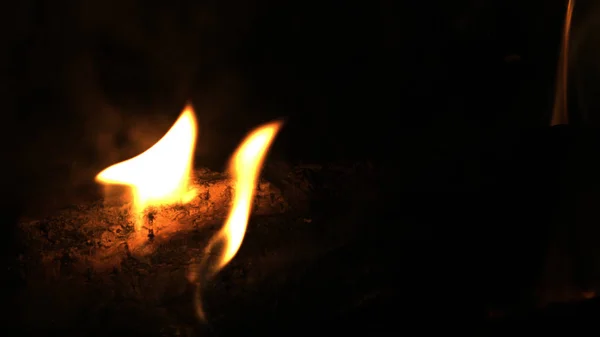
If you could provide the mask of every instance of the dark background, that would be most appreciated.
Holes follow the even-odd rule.
[[[88,3],[28,1],[4,11],[5,58],[7,98],[4,107],[8,139],[18,167],[16,180],[25,184],[42,179],[48,186],[43,189],[58,199],[69,196],[93,177],[99,168],[140,151],[156,141],[172,123],[185,101],[191,99],[198,111],[202,135],[199,141],[198,157],[226,157],[246,132],[258,123],[279,117],[290,119],[277,144],[282,156],[307,160],[368,158],[402,162],[409,169],[432,159],[433,152],[452,157],[451,151],[479,144],[482,136],[520,127],[546,127],[564,6],[562,1],[544,2],[544,6],[492,1],[430,2],[419,4],[378,1],[368,5],[351,2],[326,2],[318,4],[282,4],[276,1],[242,2],[232,7],[188,0],[176,5],[129,1]],[[506,56],[520,55],[520,62],[505,62]],[[34,194],[21,189],[27,200]]]
[[[579,275],[565,282],[579,290],[594,287],[594,271],[594,157],[598,140],[593,129],[549,128],[560,36],[566,4],[564,0],[524,1],[476,0],[466,1],[339,1],[297,2],[269,1],[222,3],[191,1],[156,2],[129,0],[109,1],[28,1],[7,3],[2,11],[3,102],[2,107],[2,210],[9,256],[13,243],[10,229],[19,216],[42,216],[68,204],[95,197],[93,178],[102,168],[140,152],[158,140],[175,120],[186,101],[191,100],[199,117],[200,133],[196,164],[220,169],[245,133],[262,122],[285,116],[286,123],[269,157],[292,162],[351,162],[368,160],[387,174],[386,193],[380,199],[389,209],[390,221],[376,229],[388,238],[397,224],[426,229],[427,288],[416,290],[447,313],[473,311],[472,317],[484,316],[488,308],[508,309],[535,302],[534,291],[564,270],[548,272],[549,246],[581,247],[556,253],[580,262]],[[593,121],[594,53],[591,5],[580,0],[582,8],[574,32],[577,43],[577,93],[572,113],[576,122]],[[576,217],[581,224],[575,234],[563,234]],[[390,258],[390,269],[406,272]]]

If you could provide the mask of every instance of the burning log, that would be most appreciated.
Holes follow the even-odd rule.
[[[141,230],[147,240],[135,250],[129,246],[135,235],[129,204],[99,202],[70,206],[50,218],[20,223],[20,236],[24,247],[17,263],[21,278],[26,283],[19,297],[25,321],[46,332],[50,329],[70,336],[69,328],[103,326],[110,333],[117,329],[129,329],[136,332],[160,332],[165,336],[184,334],[183,329],[197,326],[187,274],[191,264],[204,256],[207,242],[222,225],[230,206],[232,188],[230,178],[223,174],[203,169],[195,171],[193,185],[199,192],[197,197],[186,205],[155,208],[146,214],[149,228]],[[210,322],[220,322],[224,311],[231,315],[231,307],[237,307],[240,300],[270,307],[283,299],[273,297],[274,289],[289,287],[289,281],[302,276],[307,267],[324,256],[337,252],[351,236],[353,221],[344,217],[325,224],[316,217],[320,214],[317,209],[309,210],[308,198],[313,202],[330,198],[342,200],[346,208],[353,199],[360,204],[374,196],[374,191],[365,189],[372,174],[369,166],[346,167],[310,166],[292,167],[275,162],[265,168],[265,176],[274,177],[273,183],[262,180],[256,192],[253,215],[241,253],[218,279],[209,285],[208,298],[219,297],[218,306],[209,306]],[[362,249],[348,272],[358,278],[363,272],[365,255]],[[387,290],[366,289],[369,298]],[[331,273],[337,279],[339,270],[333,269]],[[360,301],[364,294],[358,293],[356,301]],[[369,272],[377,269],[371,265]],[[326,277],[319,271],[319,278]]]
[[[194,185],[199,194],[189,204],[155,207],[145,212],[145,224],[140,234],[135,232],[130,203],[108,203],[101,201],[87,205],[78,205],[64,210],[56,216],[40,221],[27,222],[20,225],[29,238],[40,236],[44,241],[39,248],[45,251],[46,259],[57,261],[58,256],[65,256],[77,262],[73,266],[80,272],[90,272],[111,270],[118,267],[128,255],[144,260],[146,256],[178,235],[205,229],[213,230],[221,226],[230,208],[233,188],[231,179],[224,174],[202,169],[196,171]],[[271,215],[285,213],[290,207],[279,189],[266,181],[261,181],[258,186],[253,206],[253,212],[258,215]],[[62,247],[57,251],[48,255],[49,247]]]
[[[319,171],[321,167],[299,168],[283,174],[281,168],[271,170],[278,183],[278,187],[260,179],[263,163],[271,143],[281,126],[280,122],[267,123],[250,132],[231,157],[227,175],[203,170],[193,171],[193,156],[197,130],[193,109],[188,105],[173,126],[156,144],[138,156],[108,167],[96,176],[96,181],[103,184],[109,193],[116,185],[126,186],[129,194],[116,198],[108,193],[103,201],[92,204],[74,206],[44,220],[23,222],[20,227],[26,248],[21,256],[19,269],[29,284],[23,300],[28,322],[37,321],[48,311],[52,325],[70,327],[82,309],[86,308],[82,321],[85,326],[104,324],[90,321],[90,317],[106,317],[102,312],[111,307],[110,326],[115,326],[115,320],[137,314],[144,315],[138,321],[156,324],[148,329],[134,329],[137,333],[154,334],[170,324],[169,314],[164,310],[174,298],[184,297],[189,304],[182,315],[193,321],[205,318],[204,300],[200,300],[201,291],[227,266],[243,276],[246,285],[263,277],[264,269],[247,267],[260,259],[264,251],[271,243],[263,239],[258,242],[245,242],[251,213],[257,216],[260,222],[253,225],[257,229],[260,223],[286,223],[286,226],[267,225],[261,228],[281,232],[292,227],[302,229],[286,237],[282,250],[291,249],[286,260],[287,266],[314,257],[347,240],[345,228],[337,228],[333,237],[304,213],[319,197],[305,177],[309,171]],[[243,242],[260,253],[240,265],[233,261]],[[344,208],[362,199],[350,194],[335,197],[328,186],[320,190],[331,199],[345,200]],[[336,189],[338,194],[357,189],[343,179]],[[281,259],[271,257],[267,264],[271,273],[282,265]],[[320,227],[320,235],[307,238],[305,229]],[[309,245],[299,248],[295,241],[304,236]],[[330,178],[326,180],[333,186],[337,180]],[[132,306],[131,313],[119,311]],[[116,331],[104,331],[103,334],[114,335]],[[60,330],[55,332],[64,335],[69,333]],[[66,312],[56,315],[58,308]],[[129,322],[124,327],[132,328]]]

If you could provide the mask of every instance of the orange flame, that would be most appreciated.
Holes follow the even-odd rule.
[[[105,184],[114,184],[130,186],[133,196],[132,204],[133,212],[136,217],[135,222],[135,228],[138,232],[143,224],[142,217],[144,210],[151,206],[176,204],[189,202],[196,196],[196,191],[190,189],[189,182],[191,178],[195,146],[197,134],[197,127],[196,118],[192,107],[188,105],[184,109],[179,118],[167,133],[153,146],[138,156],[111,166],[99,173],[96,177],[96,181]]]
[[[570,36],[572,19],[575,0],[568,0],[564,23],[562,40],[557,72],[556,82],[555,97],[551,121],[551,126],[554,126],[564,124],[568,124],[569,118],[568,113],[567,96],[568,76],[570,44]]]
[[[234,154],[231,159],[230,165],[229,169],[234,179],[234,195],[232,208],[223,228],[214,240],[224,240],[224,252],[220,257],[216,266],[217,270],[222,268],[230,261],[231,261],[239,249],[244,237],[248,220],[250,215],[251,208],[260,171],[265,157],[275,136],[281,127],[281,122],[273,122],[258,128],[248,135]]]
[[[255,129],[246,137],[230,159],[229,170],[233,179],[234,195],[231,209],[223,227],[211,240],[206,250],[205,261],[199,266],[194,266],[189,276],[189,281],[198,284],[202,281],[200,273],[205,273],[203,277],[209,277],[213,275],[229,263],[234,257],[238,251],[244,238],[259,175],[264,160],[272,142],[282,126],[282,122],[271,122]],[[213,265],[208,265],[206,258],[218,244],[223,248]],[[196,305],[197,313],[201,319],[205,319],[200,299],[198,286],[197,290]]]
[[[144,223],[143,218],[144,211],[152,206],[188,203],[197,195],[197,191],[189,187],[192,174],[193,158],[197,134],[197,126],[194,112],[191,106],[186,106],[179,118],[163,138],[142,154],[109,167],[96,175],[96,181],[106,185],[113,184],[130,186],[133,195],[132,209],[135,216],[136,232],[140,231]],[[271,122],[255,129],[246,137],[230,159],[229,170],[232,177],[234,193],[230,212],[223,227],[209,242],[203,263],[193,267],[189,276],[189,281],[197,285],[220,270],[234,258],[242,243],[250,215],[260,171],[267,153],[276,135],[282,126],[282,122]],[[217,245],[221,247],[216,262],[209,264],[206,257],[213,256],[209,253]],[[196,306],[198,315],[203,319],[204,315],[200,303],[199,296],[196,296]],[[203,278],[199,277],[202,271]],[[197,286],[198,295],[200,290]]]

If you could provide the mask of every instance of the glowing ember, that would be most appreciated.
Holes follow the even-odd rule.
[[[233,180],[234,195],[232,205],[227,219],[222,229],[211,240],[207,248],[207,257],[211,256],[216,245],[221,247],[214,266],[207,263],[206,257],[201,265],[193,267],[189,275],[189,280],[194,283],[199,284],[205,277],[209,277],[221,269],[230,262],[238,251],[244,238],[259,175],[264,159],[272,142],[282,125],[280,122],[273,122],[257,128],[248,135],[230,159],[229,170]],[[196,301],[196,307],[199,318],[205,319],[201,305],[198,287]]]
[[[98,174],[95,180],[103,184],[111,184],[126,185],[131,187],[133,198],[132,203],[133,213],[136,217],[135,222],[135,228],[138,232],[143,224],[142,214],[149,207],[161,205],[170,205],[180,203],[187,203],[195,197],[196,193],[189,185],[192,173],[193,159],[197,134],[197,128],[196,119],[192,107],[187,105],[178,119],[165,136],[149,149],[140,155],[109,167]]]
[[[591,299],[596,297],[596,292],[592,290],[593,291],[586,291],[582,292],[582,295],[584,299]]]

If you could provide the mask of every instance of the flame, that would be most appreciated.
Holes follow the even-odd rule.
[[[570,44],[570,36],[572,19],[575,0],[568,0],[563,29],[563,33],[556,80],[555,98],[551,121],[551,126],[554,126],[562,124],[568,124],[568,108],[567,101],[568,71]]]
[[[245,234],[257,183],[262,164],[270,146],[281,126],[281,122],[272,122],[256,129],[247,136],[230,160],[229,169],[234,181],[234,194],[232,208],[224,225],[216,239],[224,239],[224,251],[218,260],[216,266],[217,270],[222,268],[235,256],[241,245]]]
[[[197,124],[193,109],[188,105],[168,132],[153,146],[140,155],[107,168],[96,176],[96,181],[107,185],[114,184],[130,186],[133,195],[132,209],[136,218],[136,233],[142,229],[144,222],[143,215],[145,210],[153,206],[190,202],[197,194],[196,190],[190,188],[194,152],[197,134]],[[232,177],[233,196],[231,208],[224,225],[208,244],[202,264],[193,265],[187,279],[197,286],[196,306],[198,317],[205,319],[199,296],[201,282],[212,276],[230,262],[238,252],[244,238],[262,165],[274,138],[282,126],[282,122],[277,121],[260,126],[248,134],[231,158],[228,170]],[[220,246],[219,255],[210,254],[215,246]],[[216,262],[208,264],[208,257],[216,258]]]
[[[220,270],[232,260],[240,248],[245,235],[260,171],[264,160],[272,142],[283,124],[276,121],[260,126],[248,134],[231,158],[228,169],[232,177],[234,192],[231,209],[223,227],[212,239],[207,247],[205,258],[202,264],[193,266],[188,278],[190,282],[197,284],[196,308],[198,315],[201,319],[205,319],[200,299],[200,283]],[[215,257],[211,253],[215,246],[220,246],[220,254],[216,256],[216,263],[207,266],[207,257]]]
[[[143,213],[148,207],[181,203],[187,203],[193,199],[196,193],[189,185],[192,173],[193,159],[197,134],[197,124],[195,115],[192,107],[188,105],[184,109],[178,119],[168,132],[153,146],[138,156],[111,166],[99,173],[96,177],[96,181],[106,185],[113,184],[130,186],[133,196],[132,209],[136,217],[135,226],[136,231],[140,230],[143,224],[142,217]]]

